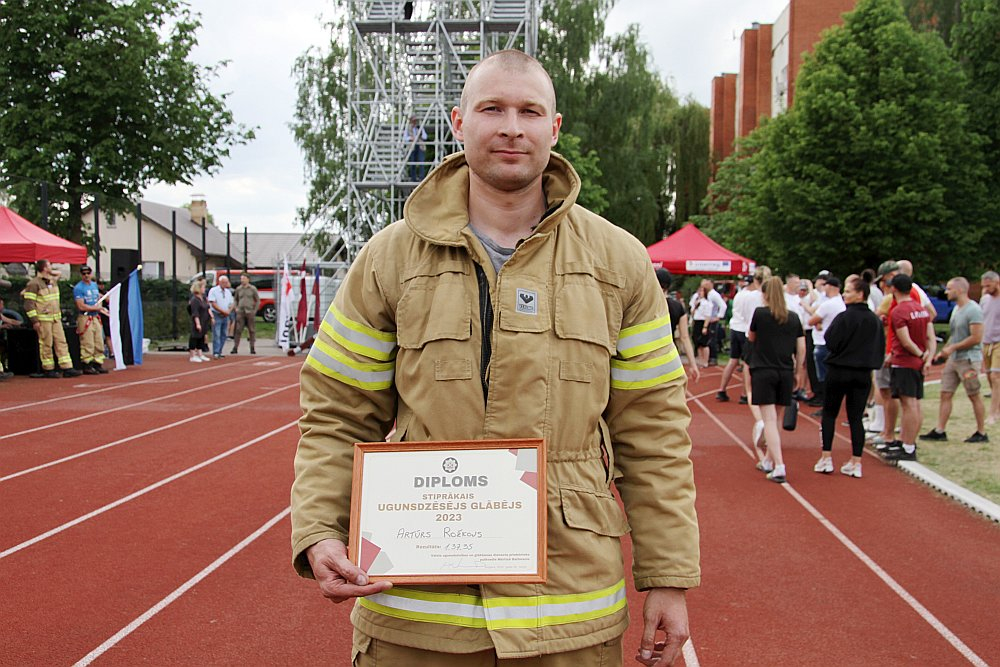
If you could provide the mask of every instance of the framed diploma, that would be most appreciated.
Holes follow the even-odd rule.
[[[488,582],[543,583],[546,579],[546,504],[545,441],[541,439],[428,442],[359,443],[355,446],[351,506],[350,559],[367,572],[370,580],[387,580],[397,583],[484,583]]]

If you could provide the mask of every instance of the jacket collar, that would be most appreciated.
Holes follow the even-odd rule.
[[[413,233],[431,243],[460,246],[466,243],[462,233],[468,224],[469,168],[463,152],[457,152],[443,160],[413,192],[404,205],[405,222]],[[565,216],[575,203],[580,191],[580,179],[570,163],[557,153],[552,153],[547,167],[542,178],[548,209],[544,219],[537,229],[536,233],[551,231]]]

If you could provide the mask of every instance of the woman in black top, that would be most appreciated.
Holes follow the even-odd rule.
[[[782,455],[778,421],[785,408],[792,400],[796,370],[802,368],[805,354],[805,341],[802,326],[797,314],[789,312],[784,295],[783,283],[780,278],[772,277],[763,284],[764,305],[755,310],[747,335],[748,340],[753,343],[749,361],[752,391],[751,402],[760,407],[763,419],[766,450],[757,465],[758,469],[766,472],[769,480],[780,483],[786,482],[786,473]]]
[[[822,454],[813,471],[827,474],[833,472],[832,448],[836,419],[842,401],[846,401],[846,411],[851,435],[852,457],[841,469],[842,474],[858,478],[862,477],[861,458],[863,452],[865,431],[862,420],[871,385],[871,371],[882,367],[885,346],[884,329],[879,319],[871,310],[867,302],[870,292],[868,284],[859,276],[853,275],[846,278],[843,298],[848,307],[833,319],[825,334],[828,356],[827,361],[828,371],[825,388],[822,422]]]
[[[670,289],[672,277],[669,271],[661,267],[655,270],[656,275],[667,302],[668,309],[675,346],[686,356],[689,366],[688,377],[697,382],[700,378],[700,370],[696,361],[688,329],[688,316],[684,305],[670,295]]]
[[[204,295],[205,284],[200,280],[194,282],[191,287],[192,296],[189,301],[188,307],[192,322],[192,327],[189,342],[189,361],[194,362],[210,361],[206,354],[208,349],[205,339],[207,333],[211,327],[211,317],[208,303]]]

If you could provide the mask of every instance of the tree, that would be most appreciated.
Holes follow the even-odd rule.
[[[966,82],[937,34],[914,32],[896,0],[860,0],[854,12],[846,15],[844,25],[828,31],[800,72],[794,108],[771,122],[760,148],[749,160],[751,202],[738,212],[771,251],[754,259],[801,272],[823,267],[842,274],[876,264],[889,257],[913,259],[923,277],[949,277],[980,263],[983,243],[998,233],[988,213],[980,137],[970,129],[968,111],[956,94]]]
[[[76,242],[94,244],[84,230],[81,215],[84,200],[100,194],[102,205],[125,209],[150,182],[189,183],[196,174],[216,171],[232,147],[253,139],[253,130],[235,123],[224,96],[211,93],[207,84],[221,66],[203,67],[188,61],[201,22],[178,0],[135,0],[127,3],[105,0],[82,3],[69,0],[0,0],[0,180],[7,182],[18,209],[33,218],[39,209],[37,184],[48,183],[53,201],[49,223],[54,231]]]
[[[707,109],[691,99],[683,105],[674,110],[670,124],[674,131],[673,143],[675,156],[674,166],[675,180],[673,189],[676,193],[674,205],[675,221],[679,226],[701,212],[701,203],[707,193],[710,168],[710,117]]]
[[[953,29],[961,20],[963,0],[902,0],[904,11],[907,17],[915,29],[925,31],[929,30],[938,32],[947,45],[951,43]]]

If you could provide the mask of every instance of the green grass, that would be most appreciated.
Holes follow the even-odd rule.
[[[186,348],[188,343],[187,330],[183,328],[178,339],[165,338],[151,340],[150,348],[154,350],[174,346]],[[274,340],[276,333],[276,323],[268,323],[258,317],[256,323],[256,335],[258,340]],[[242,337],[246,339],[246,332]]]
[[[970,444],[962,441],[977,430],[970,402],[961,386],[953,397],[953,410],[946,427],[948,438],[945,442],[919,440],[919,462],[956,483],[996,503],[1000,503],[1000,424],[986,427],[991,442]],[[940,384],[927,386],[923,403],[923,422],[920,432],[925,433],[936,426],[939,404]],[[989,394],[986,376],[981,376],[982,394]],[[988,412],[990,399],[984,395],[983,399]]]

